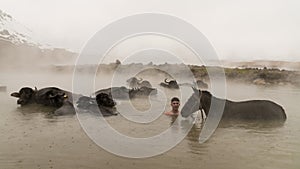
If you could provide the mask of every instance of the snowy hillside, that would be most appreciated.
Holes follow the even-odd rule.
[[[75,60],[77,54],[61,48],[55,48],[48,45],[44,45],[39,43],[35,41],[31,38],[32,31],[28,28],[14,19],[12,16],[0,10],[0,69],[15,68],[25,67],[26,68],[33,68],[44,65],[61,64],[73,64]]]
[[[1,10],[0,11],[0,39],[9,41],[15,44],[23,44],[25,43],[33,45],[38,45],[37,43],[33,41],[30,37],[32,33],[30,30],[20,23],[17,22],[13,17],[6,13]]]

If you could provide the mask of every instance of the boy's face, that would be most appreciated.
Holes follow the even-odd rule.
[[[180,105],[180,102],[178,101],[173,101],[172,103],[171,101],[171,105],[173,109],[174,110],[178,110]]]

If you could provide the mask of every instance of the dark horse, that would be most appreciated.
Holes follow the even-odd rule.
[[[267,100],[253,100],[237,102],[218,98],[214,97],[211,93],[207,91],[203,91],[194,89],[194,93],[188,100],[183,107],[181,111],[181,116],[186,117],[195,112],[203,109],[206,116],[208,115],[212,101],[217,102],[225,102],[225,105],[222,117],[222,119],[239,120],[264,120],[262,121],[271,120],[280,120],[285,121],[287,117],[283,108],[279,105],[271,101]]]

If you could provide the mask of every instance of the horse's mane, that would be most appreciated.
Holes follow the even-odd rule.
[[[211,96],[213,95],[208,91],[204,90],[203,92],[202,90],[202,94],[205,94]]]
[[[222,101],[231,102],[235,102],[227,99],[219,98],[213,95],[208,91],[202,91],[202,95],[203,94],[210,97],[211,98],[212,98]]]

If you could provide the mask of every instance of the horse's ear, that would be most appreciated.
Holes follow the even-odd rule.
[[[35,85],[35,93],[37,91],[37,87]]]
[[[195,94],[196,93],[199,92],[197,91],[199,90],[194,87],[192,87],[192,88]]]
[[[199,94],[200,98],[202,94],[202,91],[201,90],[194,87],[192,87],[192,88],[194,92],[195,93]]]

